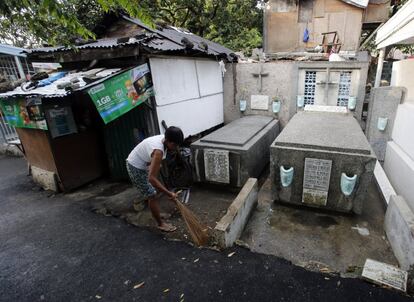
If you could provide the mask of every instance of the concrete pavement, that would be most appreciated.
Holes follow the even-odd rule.
[[[181,242],[165,241],[162,235],[128,225],[121,220],[91,213],[89,200],[74,201],[61,194],[55,195],[38,189],[26,174],[26,166],[23,158],[0,157],[0,301],[7,301],[293,301],[409,301],[409,298],[396,292],[378,287],[358,279],[348,279],[307,271],[277,257],[253,253],[243,248],[236,248],[220,253],[211,250],[197,249]],[[141,288],[133,289],[134,285],[145,282]],[[226,256],[231,252],[237,252],[231,257]]]

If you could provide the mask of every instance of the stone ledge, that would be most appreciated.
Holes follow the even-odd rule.
[[[44,190],[51,190],[57,192],[59,191],[59,185],[58,187],[57,177],[56,173],[49,171],[33,166],[30,167],[32,176],[34,182],[41,186]]]
[[[409,207],[403,197],[394,195],[390,197],[390,202],[386,212],[384,224],[385,231],[393,251],[402,269],[407,270],[414,267],[414,214]]]
[[[380,192],[382,196],[386,207],[389,203],[392,195],[397,195],[387,176],[380,163],[377,161],[374,169],[374,173],[375,181]]]
[[[23,157],[23,155],[22,153],[16,146],[4,143],[0,143],[0,155],[6,155],[18,157]]]
[[[257,205],[258,199],[258,183],[256,178],[249,178],[237,196],[229,207],[226,213],[217,224],[214,230],[214,235],[218,245],[222,248],[231,247],[240,236],[252,212]]]

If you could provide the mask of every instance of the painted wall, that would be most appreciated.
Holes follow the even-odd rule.
[[[339,0],[308,0],[304,1],[280,0],[270,0],[270,9],[265,11],[264,30],[265,53],[297,51],[302,51],[306,48],[313,48],[322,42],[322,32],[338,31],[340,42],[343,43],[341,50],[357,50],[360,36],[364,12],[363,9],[345,3]],[[309,40],[307,43],[303,42],[303,34],[306,28],[309,30]]]
[[[160,130],[164,129],[161,124],[162,120],[166,122],[168,126],[179,126],[183,131],[185,136],[194,135],[218,125],[224,122],[223,115],[223,80],[219,65],[216,61],[205,59],[173,58],[154,57],[156,58],[150,58],[151,71],[154,84],[156,104],[156,108]]]
[[[406,103],[410,103],[414,104],[414,81],[413,83],[414,75],[414,59],[403,60],[394,62],[393,65],[391,79],[391,86],[398,86],[405,87],[407,90],[404,102]]]
[[[257,114],[260,115],[272,116],[280,120],[282,127],[287,124],[290,118],[296,111],[295,98],[296,100],[297,74],[297,63],[290,61],[279,61],[260,64],[258,63],[252,63],[228,64],[227,70],[224,80],[225,93],[224,106],[224,119],[226,124],[245,115]],[[268,110],[256,110],[251,108],[251,101],[252,95],[264,95],[269,97]],[[281,100],[281,111],[277,114],[273,114],[271,103],[274,96]],[[259,72],[262,67],[262,73],[269,74],[262,78],[262,92],[259,91],[260,83],[259,78],[252,75]],[[241,99],[247,100],[247,108],[245,112],[241,113],[239,103]]]
[[[357,97],[357,106],[354,112],[355,117],[359,120],[361,120],[362,108],[365,92],[365,86],[368,69],[368,63],[360,62],[308,62],[286,61],[274,61],[265,63],[250,63],[228,64],[226,67],[227,71],[224,78],[224,122],[228,123],[244,115],[257,114],[271,116],[279,119],[282,127],[284,127],[293,115],[299,110],[296,105],[296,97],[301,91],[302,83],[300,83],[305,80],[300,77],[300,73],[306,70],[317,70],[326,71],[329,66],[332,73],[339,70],[352,70],[357,71],[358,75],[352,83],[352,94]],[[268,110],[253,110],[251,104],[252,95],[264,95],[269,96],[269,103]],[[281,100],[281,111],[277,114],[273,114],[271,104],[274,97]],[[242,99],[247,100],[247,107],[245,112],[240,113],[239,101]],[[252,74],[258,74],[262,67],[262,73],[267,75],[262,78],[262,90],[260,93],[260,79]]]
[[[388,142],[384,164],[384,169],[392,185],[398,194],[403,196],[409,207],[414,213],[414,138],[413,134],[414,124],[414,84],[413,80],[414,74],[414,59],[394,62],[391,82],[393,86],[396,85],[405,87],[407,92],[403,103],[398,106],[391,137],[392,141]]]

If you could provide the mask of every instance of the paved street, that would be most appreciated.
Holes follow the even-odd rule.
[[[197,301],[388,301],[406,301],[410,299],[393,291],[377,287],[358,279],[346,279],[310,272],[273,256],[260,255],[238,247],[222,253],[194,248],[183,243],[167,241],[160,235],[128,225],[121,220],[92,213],[88,201],[78,202],[71,201],[62,194],[54,196],[37,188],[26,175],[26,167],[24,159],[0,157],[0,301]],[[134,285],[145,282],[142,287],[133,289]],[[236,252],[231,258],[226,256],[232,251]]]

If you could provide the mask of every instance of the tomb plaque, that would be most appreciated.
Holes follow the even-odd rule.
[[[332,162],[331,160],[327,160],[311,158],[305,158],[304,178],[303,183],[303,189],[302,202],[304,203],[316,205],[326,205],[327,201],[329,186],[331,172]]]
[[[251,98],[251,102],[250,106],[252,110],[263,110],[267,111],[269,107],[269,96],[265,95],[252,95]]]
[[[401,291],[406,292],[407,282],[408,276],[407,272],[400,269],[394,266],[376,261],[371,259],[367,259],[363,268],[362,277],[381,285],[386,285],[394,288]]]
[[[204,152],[205,178],[209,181],[221,183],[226,183],[226,184],[230,183],[229,166],[229,151],[224,150],[206,149],[205,148]]]

